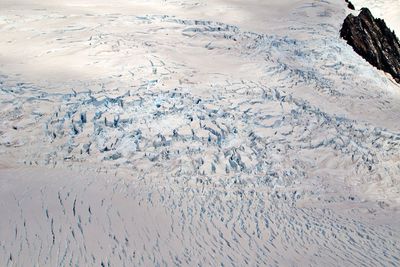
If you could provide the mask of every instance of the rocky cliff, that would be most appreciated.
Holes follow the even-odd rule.
[[[400,44],[394,32],[390,30],[382,19],[375,19],[368,8],[362,8],[360,13],[357,17],[351,14],[346,17],[339,35],[346,40],[348,44],[352,46],[354,50],[371,64],[379,69],[391,74],[398,83],[400,83]]]
[[[347,5],[349,9],[354,10],[355,10],[355,8],[351,1],[347,0],[344,1],[349,5]]]

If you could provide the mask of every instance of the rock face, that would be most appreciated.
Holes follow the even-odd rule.
[[[355,8],[353,4],[348,0],[346,0],[344,1],[348,4],[348,8],[352,10],[355,10]]]
[[[390,30],[382,19],[375,19],[367,8],[362,8],[360,13],[357,17],[351,14],[346,17],[339,35],[346,40],[348,44],[352,46],[354,50],[371,64],[379,69],[391,74],[398,83],[400,83],[400,44],[394,32]]]

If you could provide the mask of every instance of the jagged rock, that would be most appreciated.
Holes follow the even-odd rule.
[[[351,4],[353,3],[348,0],[346,0],[344,1],[348,4],[348,8],[352,10],[355,10],[355,8],[353,4]]]
[[[379,69],[391,74],[398,83],[400,83],[400,44],[394,32],[390,30],[382,19],[375,19],[367,8],[362,8],[360,13],[357,17],[351,14],[346,17],[339,35],[346,40],[348,44],[352,46],[354,50],[371,64]]]

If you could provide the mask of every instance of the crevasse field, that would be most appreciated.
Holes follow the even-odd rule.
[[[115,0],[44,0],[1,0],[0,8],[0,266],[400,266],[400,86],[388,75],[372,67],[338,37],[343,19],[351,12],[344,1],[236,0],[195,1],[189,0]],[[400,1],[353,1],[357,8],[370,4],[374,15],[382,12],[391,28],[399,29]]]

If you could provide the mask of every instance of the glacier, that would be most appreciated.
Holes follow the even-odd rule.
[[[197,265],[244,266],[396,266],[400,264],[400,86],[388,75],[372,67],[338,36],[344,17],[351,12],[344,1],[226,1],[157,0],[145,1],[68,1],[4,0],[0,5],[0,184],[0,212],[5,215],[0,221],[0,263],[5,266],[99,266],[188,266]],[[389,1],[393,10],[399,10],[398,3]]]

